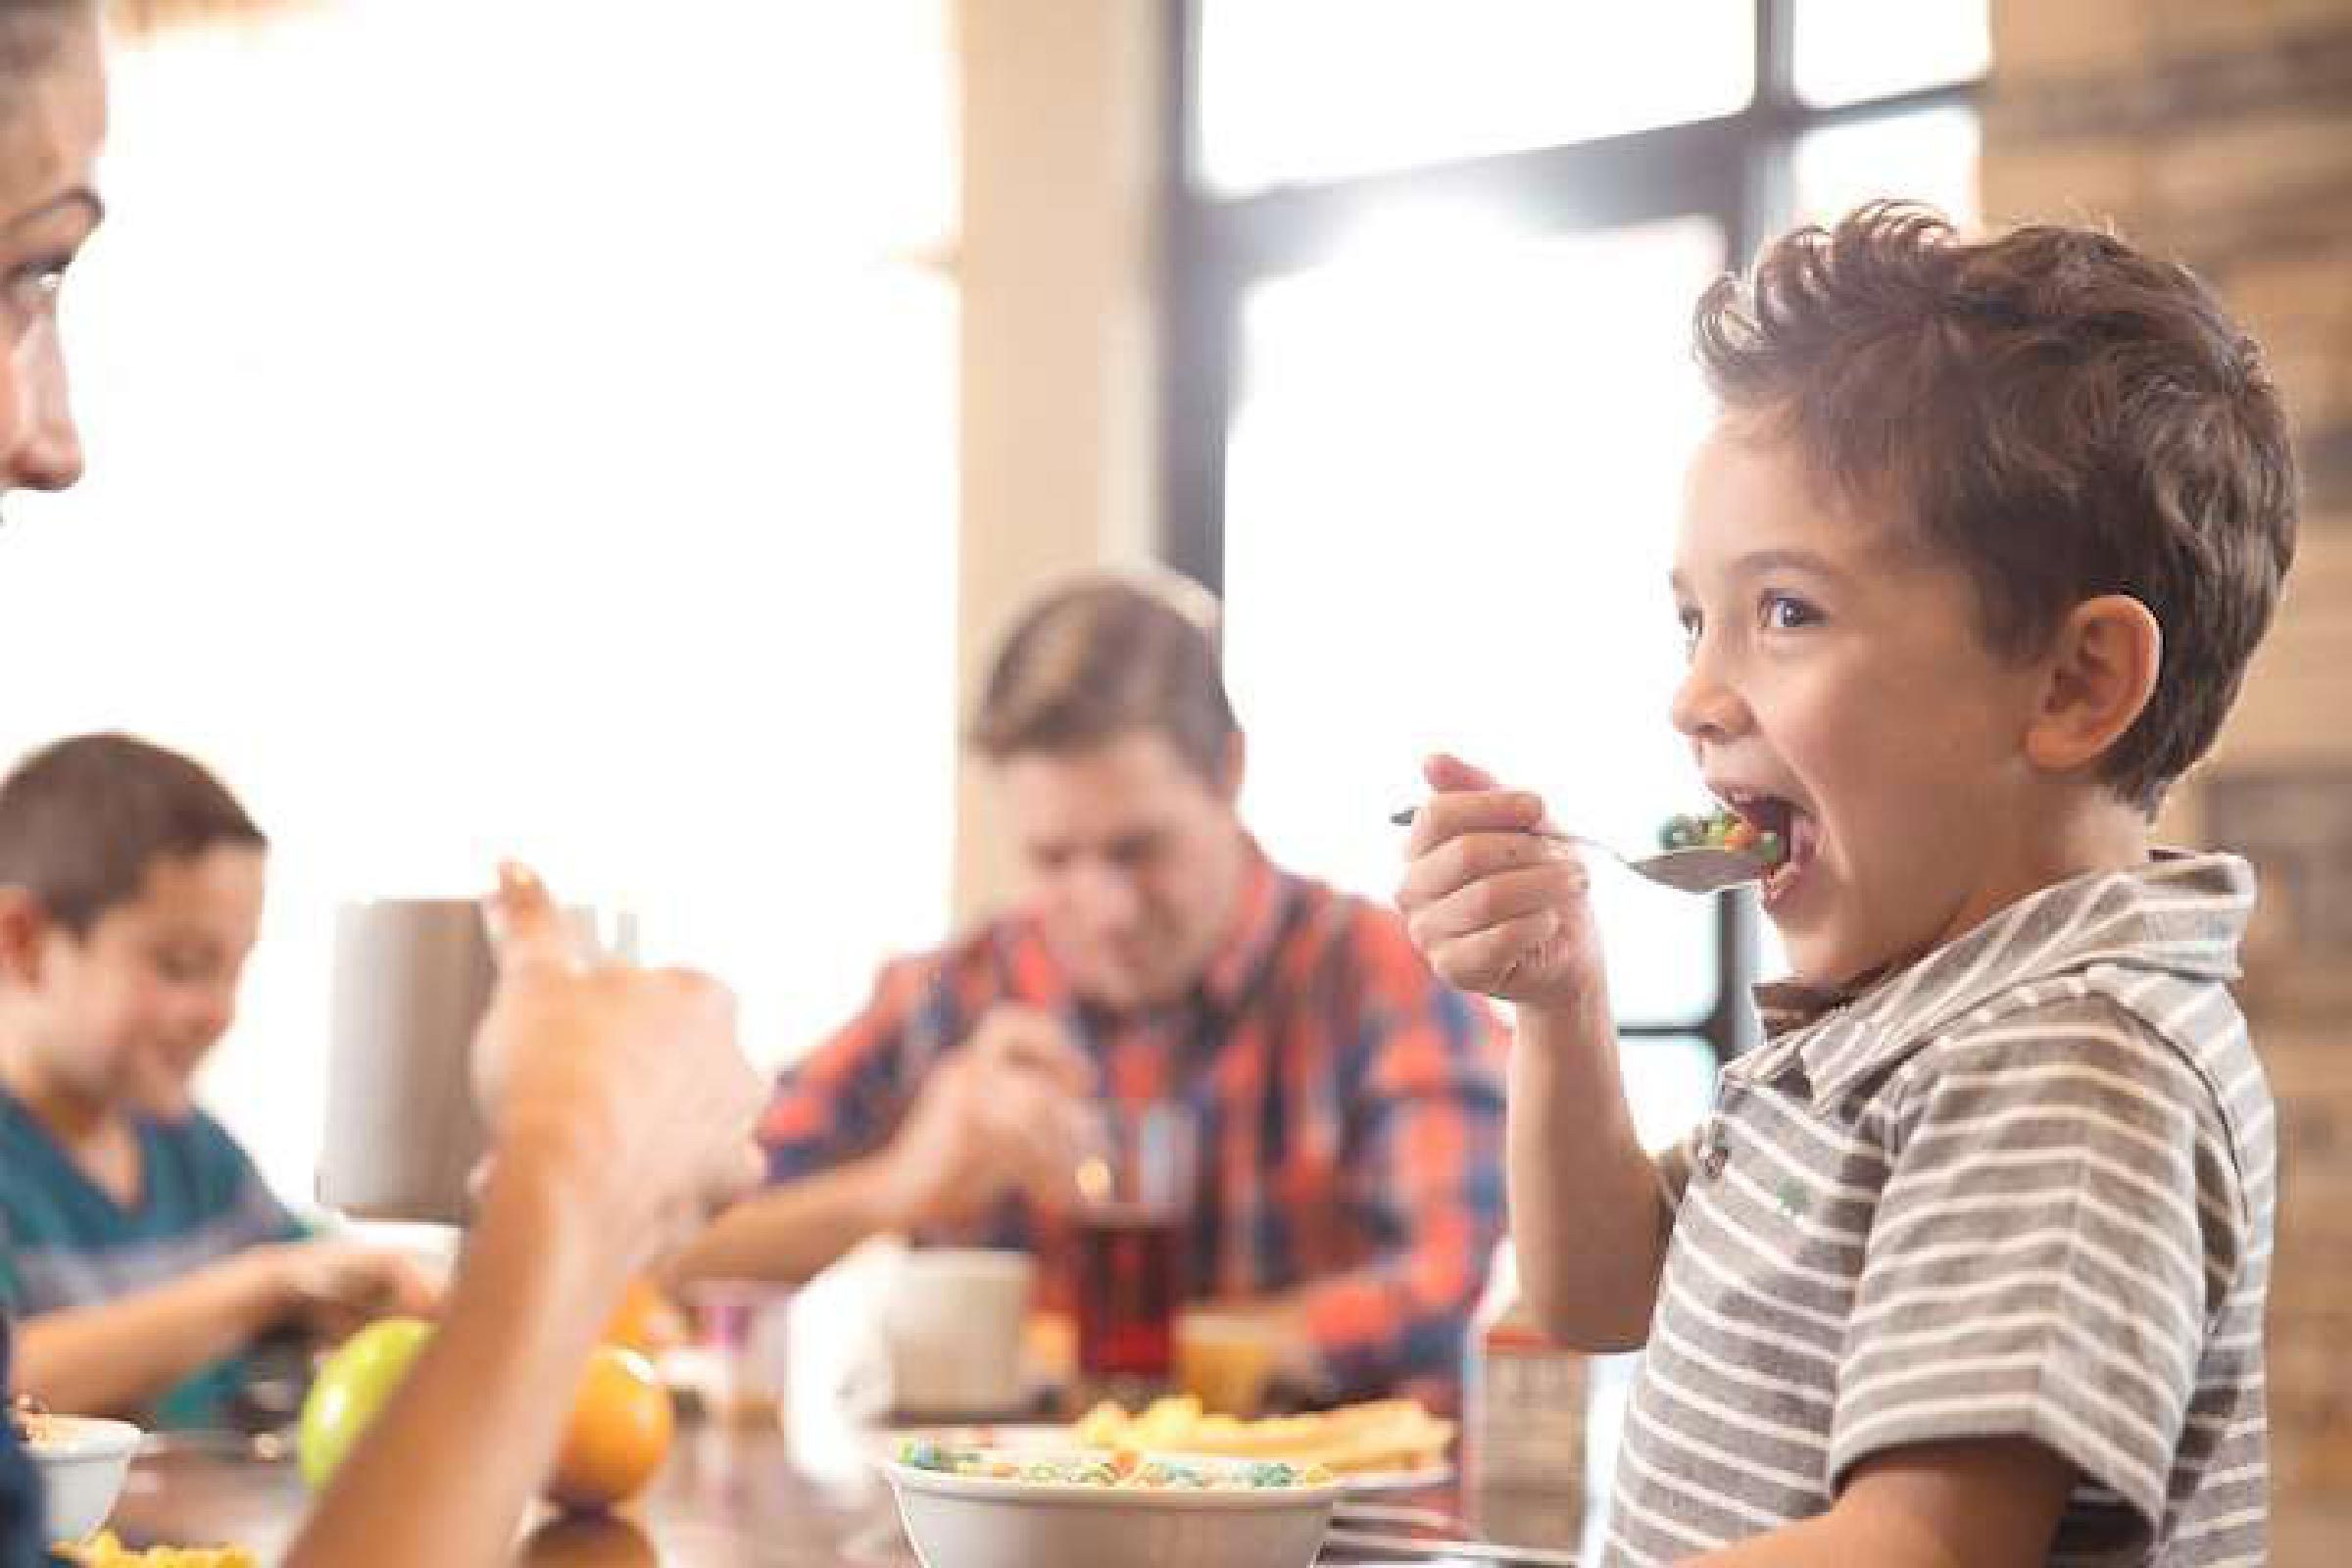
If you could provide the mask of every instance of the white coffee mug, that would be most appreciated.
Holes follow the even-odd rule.
[[[888,1365],[887,1406],[902,1417],[997,1418],[1021,1414],[1029,1393],[1025,1355],[1026,1326],[1036,1273],[1035,1261],[1023,1251],[967,1249],[912,1249],[901,1254],[885,1288],[880,1325]]]
[[[472,1097],[471,1045],[496,978],[479,901],[467,899],[386,899],[348,905],[338,914],[324,1136],[317,1177],[318,1201],[355,1217],[462,1224],[469,1214],[469,1180],[484,1152],[484,1129]],[[636,931],[631,917],[567,907],[564,917],[588,950],[625,959],[635,956]]]

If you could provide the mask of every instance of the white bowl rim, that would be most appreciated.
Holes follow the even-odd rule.
[[[45,1430],[40,1441],[24,1443],[24,1449],[37,1463],[75,1463],[117,1459],[134,1453],[144,1436],[141,1427],[114,1418],[46,1414],[36,1418]]]
[[[1011,1477],[962,1475],[911,1465],[894,1456],[883,1460],[882,1469],[893,1485],[932,1495],[1005,1501],[1027,1501],[1148,1509],[1251,1511],[1331,1505],[1347,1493],[1347,1483],[1339,1476],[1325,1482],[1257,1488],[1117,1488],[1071,1482],[1043,1482]],[[1153,1451],[1140,1457],[1217,1469],[1247,1467],[1263,1461]],[[1066,1451],[979,1449],[1023,1462],[1102,1457],[1102,1450],[1074,1449]]]

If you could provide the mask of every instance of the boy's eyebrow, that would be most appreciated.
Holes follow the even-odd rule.
[[[1821,553],[1801,548],[1776,547],[1751,552],[1733,561],[1731,571],[1734,575],[1748,576],[1764,575],[1777,570],[1795,570],[1834,580],[1843,579],[1848,574]],[[1688,581],[1679,567],[1668,573],[1668,586],[1676,595],[1688,595]]]
[[[1846,575],[1826,557],[1814,551],[1798,548],[1767,548],[1740,557],[1733,564],[1733,571],[1747,575],[1761,575],[1777,570],[1795,570],[1833,579]]]

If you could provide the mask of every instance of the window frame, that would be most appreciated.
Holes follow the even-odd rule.
[[[1709,218],[1725,237],[1726,255],[1743,262],[1793,213],[1793,150],[1810,131],[1946,107],[1979,108],[1984,81],[1979,77],[1829,106],[1808,104],[1793,87],[1795,0],[1753,0],[1754,92],[1744,108],[1725,116],[1585,141],[1467,158],[1226,197],[1211,194],[1200,178],[1200,0],[1165,0],[1161,155],[1162,374],[1158,551],[1164,562],[1221,595],[1225,585],[1225,469],[1244,300],[1255,284],[1328,261],[1364,215],[1403,204],[1461,201],[1513,213],[1533,235],[1553,237],[1691,217]],[[1718,899],[1715,937],[1718,982],[1712,1006],[1699,1019],[1620,1021],[1626,1039],[1702,1036],[1722,1061],[1752,1045],[1757,1024],[1746,995],[1755,974],[1759,914],[1752,893]]]

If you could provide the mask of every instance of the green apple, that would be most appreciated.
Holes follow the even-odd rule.
[[[432,1325],[420,1319],[397,1317],[379,1320],[356,1334],[330,1355],[314,1380],[302,1409],[297,1451],[301,1473],[312,1490],[322,1488],[370,1420],[405,1377],[412,1362],[431,1337]]]

